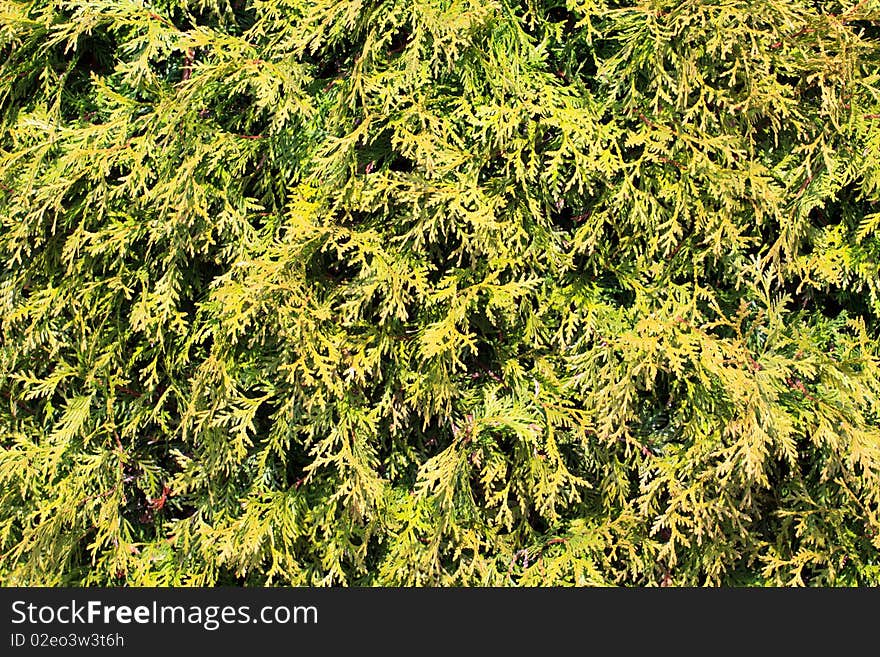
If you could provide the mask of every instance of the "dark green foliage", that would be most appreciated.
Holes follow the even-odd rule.
[[[1,1],[0,6],[0,395],[0,579],[4,584],[729,585],[877,585],[880,581],[880,116],[880,3],[739,0],[511,2],[507,0],[67,0]]]

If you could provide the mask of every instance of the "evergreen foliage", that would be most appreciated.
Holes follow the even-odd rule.
[[[0,0],[0,580],[6,585],[878,585],[880,569],[880,2],[775,0]]]

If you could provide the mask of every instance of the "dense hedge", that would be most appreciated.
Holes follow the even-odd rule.
[[[3,0],[0,4],[0,338],[0,580],[3,584],[730,585],[863,585],[880,583],[880,80],[879,3],[790,0],[528,0]]]

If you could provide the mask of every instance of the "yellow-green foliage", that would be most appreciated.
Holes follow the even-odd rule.
[[[0,0],[0,580],[4,584],[720,585],[863,585],[880,583],[880,47],[880,2],[781,0]]]

